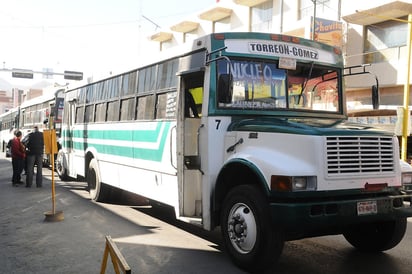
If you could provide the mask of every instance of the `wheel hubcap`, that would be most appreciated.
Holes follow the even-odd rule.
[[[229,214],[228,219],[228,230],[229,238],[234,248],[239,252],[243,254],[250,252],[253,248],[256,242],[257,232],[255,219],[254,215],[248,206],[242,203],[238,203],[233,206]]]

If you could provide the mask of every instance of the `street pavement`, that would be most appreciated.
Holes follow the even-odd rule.
[[[110,235],[134,273],[244,273],[231,263],[228,257],[219,250],[219,246],[216,242],[208,241],[208,237],[213,240],[213,233],[202,237],[202,232],[192,233],[150,215],[150,209],[125,205],[92,202],[87,197],[85,182],[60,182],[55,176],[55,212],[62,211],[64,220],[46,219],[45,213],[53,210],[51,179],[51,169],[43,168],[43,188],[31,187],[27,188],[23,186],[13,187],[11,181],[12,172],[11,161],[1,153],[0,159],[0,273],[100,273],[106,241],[105,237]],[[105,273],[115,273],[109,256]]]
[[[52,211],[51,182],[51,169],[43,168],[44,179],[42,188],[13,187],[11,181],[12,172],[10,158],[4,158],[4,153],[0,153],[0,274],[100,273],[107,236],[111,237],[130,267],[132,273],[148,274],[157,273],[231,274],[244,273],[234,265],[225,253],[221,251],[221,238],[218,231],[208,232],[171,219],[166,211],[159,211],[146,206],[136,206],[142,201],[131,195],[124,195],[119,199],[104,203],[90,202],[85,182],[78,181],[62,182],[55,176],[55,210],[63,212],[64,219],[56,222],[45,221],[45,213]],[[306,239],[285,243],[285,249],[274,270],[266,273],[287,274],[329,273],[340,274],[352,273],[356,274],[371,273],[378,274],[395,273],[402,274],[411,273],[412,263],[410,247],[412,243],[412,225],[409,219],[409,227],[404,239],[396,248],[377,254],[365,254],[356,250],[340,235]],[[115,273],[109,256],[105,273]]]

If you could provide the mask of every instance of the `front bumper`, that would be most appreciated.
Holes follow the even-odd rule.
[[[404,195],[390,195],[382,197],[375,197],[334,200],[330,198],[326,201],[319,201],[301,202],[297,199],[292,202],[274,202],[270,203],[272,218],[275,227],[281,227],[285,232],[289,232],[290,234],[305,235],[304,238],[311,234],[316,236],[340,233],[345,227],[362,223],[371,222],[378,222],[394,220],[400,218],[405,218],[412,217],[412,194],[406,194]],[[377,208],[376,213],[363,215],[358,215],[358,203],[363,202],[369,202],[376,201]]]

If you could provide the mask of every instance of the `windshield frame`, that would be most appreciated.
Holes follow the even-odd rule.
[[[238,114],[257,115],[273,115],[292,116],[333,118],[334,117],[341,119],[347,116],[344,106],[343,81],[343,72],[340,67],[314,63],[309,61],[305,62],[297,62],[295,70],[279,68],[279,59],[273,59],[230,57],[230,59],[220,60],[212,65],[211,73],[216,75],[210,79],[216,79],[216,83],[211,83],[211,88],[215,90],[215,99],[213,103],[213,107],[209,109],[210,115],[234,115]],[[272,76],[269,80],[272,84],[283,80],[282,87],[284,94],[284,105],[267,104],[253,103],[245,97],[243,105],[238,105],[234,107],[230,104],[218,102],[219,85],[218,80],[225,70],[230,72],[231,86],[233,95],[239,95],[239,91],[236,90],[240,80],[245,81],[250,85],[255,80],[262,82],[268,82],[267,71],[276,71],[276,73],[272,72]],[[298,94],[293,94],[293,96],[298,95],[300,101],[305,92],[310,92],[315,93],[317,88],[328,83],[333,94],[333,106],[337,108],[333,110],[313,109],[301,107],[291,107],[290,101],[285,99],[291,96],[288,88],[290,81],[293,77],[301,79],[301,89]],[[260,63],[265,67],[252,71],[254,67],[258,68]],[[243,76],[239,76],[239,67],[242,67]],[[271,91],[273,95],[273,87],[270,87]],[[313,84],[314,79],[319,80]],[[252,96],[253,100],[257,100]],[[243,90],[248,90],[248,87]],[[230,70],[228,67],[230,63]],[[241,79],[238,77],[245,77]],[[332,88],[335,84],[337,86]],[[273,98],[277,100],[280,98]],[[250,64],[249,68],[247,64]],[[282,79],[282,73],[284,78]]]

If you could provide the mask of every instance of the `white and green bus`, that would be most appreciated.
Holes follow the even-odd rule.
[[[63,104],[65,88],[57,88],[42,95],[23,102],[19,107],[19,128],[22,132],[24,137],[28,135],[36,125],[41,131],[46,128],[51,128],[55,129],[57,138],[60,138],[63,110],[64,104]],[[46,166],[50,166],[50,155],[45,153],[43,156],[43,164]]]
[[[10,151],[7,147],[8,141],[15,137],[14,136],[15,130],[19,128],[19,107],[15,107],[8,110],[4,113],[0,114],[0,151],[6,153],[6,157],[11,157]]]
[[[33,130],[34,126],[38,126],[40,130],[45,127],[55,129],[58,137],[61,130],[61,125],[63,113],[64,88],[58,88],[53,92],[49,92],[45,94],[31,99],[23,102],[19,107],[20,108],[19,123],[19,129],[23,132],[23,136],[32,130]],[[53,124],[49,124],[50,121]]]
[[[58,156],[58,173],[62,179],[81,177],[86,178],[92,199],[99,201],[109,198],[112,187],[141,195],[153,202],[171,206],[178,219],[197,224],[208,230],[220,227],[228,253],[236,264],[245,269],[257,269],[267,267],[280,256],[285,241],[324,235],[341,234],[356,248],[371,251],[382,251],[395,247],[404,236],[408,217],[412,216],[412,209],[407,202],[411,195],[406,194],[411,184],[411,167],[400,161],[398,140],[392,134],[363,125],[348,122],[345,107],[343,59],[340,50],[321,43],[290,36],[261,33],[219,33],[205,36],[194,41],[192,49],[180,55],[103,80],[66,91],[62,133],[62,148]]]

